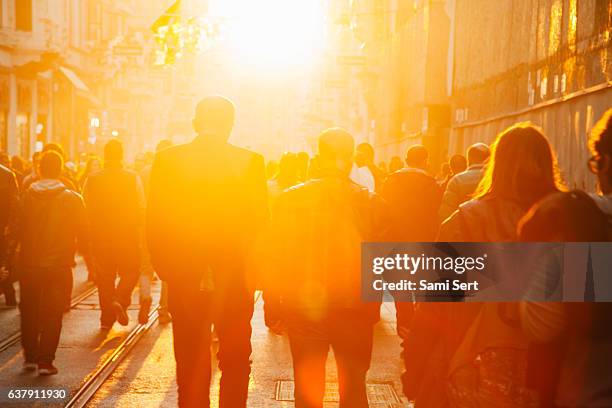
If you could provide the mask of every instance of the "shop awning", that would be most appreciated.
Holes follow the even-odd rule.
[[[98,98],[92,93],[90,89],[85,83],[74,71],[69,68],[60,65],[59,70],[72,85],[77,91],[77,96],[82,98],[89,102],[92,106],[101,108],[102,104]]]
[[[75,72],[70,69],[66,67],[60,66],[59,69],[74,87],[78,90],[84,92],[90,92],[90,90],[87,86]]]

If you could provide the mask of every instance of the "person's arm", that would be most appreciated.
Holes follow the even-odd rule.
[[[169,236],[168,211],[172,211],[168,202],[169,198],[169,188],[172,181],[169,176],[165,156],[163,152],[159,152],[156,156],[151,170],[148,205],[146,206],[145,227],[145,231],[146,241],[151,258],[151,262],[158,276],[163,280],[168,280],[165,258],[165,245]]]
[[[519,306],[519,314],[521,327],[526,336],[533,341],[541,343],[549,342],[555,339],[562,334],[567,327],[568,323],[567,315],[564,303],[554,302],[522,302]]]
[[[89,223],[84,201],[81,196],[75,193],[76,196],[74,213],[76,230],[77,247],[79,252],[82,254],[85,259],[89,259],[90,251],[90,246]]]

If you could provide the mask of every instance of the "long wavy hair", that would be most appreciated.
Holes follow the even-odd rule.
[[[547,195],[565,189],[560,176],[557,160],[549,141],[540,128],[528,122],[522,122],[514,125],[500,133],[493,144],[491,150],[491,156],[483,177],[475,193],[475,198],[480,199],[487,197],[498,197],[516,202],[526,209]]]

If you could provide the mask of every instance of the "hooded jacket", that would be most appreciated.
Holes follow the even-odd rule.
[[[19,219],[20,265],[25,268],[52,268],[71,267],[75,265],[74,258],[78,243],[84,248],[87,242],[87,221],[84,204],[80,195],[71,190],[67,189],[61,181],[52,179],[42,179],[32,184],[24,194]]]

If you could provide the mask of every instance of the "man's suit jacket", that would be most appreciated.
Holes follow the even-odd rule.
[[[211,278],[215,289],[242,287],[246,282],[247,267],[246,262],[251,246],[268,217],[267,192],[264,161],[262,155],[213,139],[200,136],[190,143],[176,146],[157,153],[151,172],[149,198],[147,212],[147,238],[153,266],[161,278],[173,285],[194,289]]]

